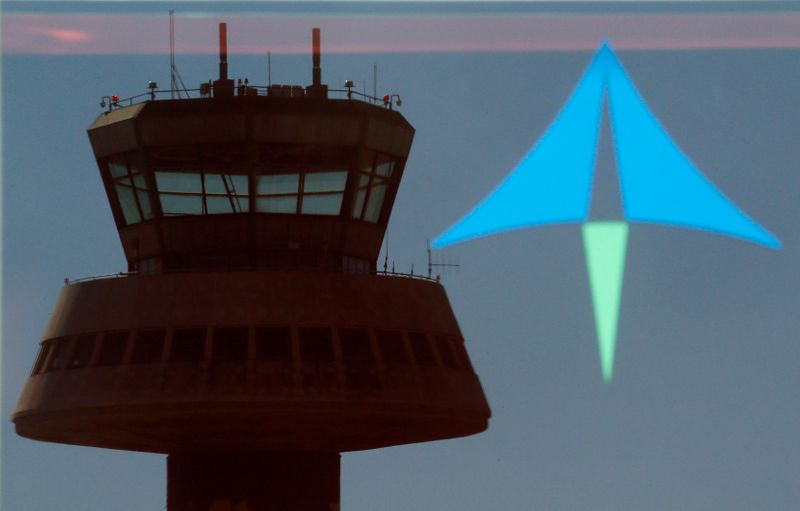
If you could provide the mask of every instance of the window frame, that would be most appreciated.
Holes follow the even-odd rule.
[[[243,171],[236,169],[230,169],[226,171],[216,168],[180,168],[154,168],[152,172],[155,183],[155,191],[163,218],[172,217],[235,214],[247,214],[251,212],[252,198],[250,182],[250,171]],[[162,189],[159,185],[159,174],[195,175],[199,178],[199,191],[179,191],[167,189]],[[162,197],[184,197],[200,199],[200,212],[167,212],[174,208],[165,207]],[[231,207],[231,211],[209,211],[209,198],[213,199],[222,198],[227,198]],[[225,188],[225,193],[207,191],[209,176],[219,176]],[[243,193],[234,187],[233,176],[242,177],[247,191]]]
[[[121,213],[121,217],[125,225],[132,225],[152,220],[156,217],[148,184],[147,171],[141,164],[134,165],[130,162],[136,159],[136,155],[129,153],[110,155],[105,161],[105,170],[111,188],[113,189],[117,207]],[[133,202],[138,219],[130,220],[121,199],[120,189],[126,189],[130,191],[133,198]],[[125,169],[124,174],[115,176],[112,170],[112,164]],[[145,197],[147,201],[147,211],[142,205],[141,197]],[[137,185],[137,178],[141,179],[142,185]],[[135,165],[136,173],[132,170]]]
[[[383,216],[387,195],[388,197],[398,161],[390,156],[385,154],[374,152],[359,168],[357,172],[357,180],[354,191],[350,218],[376,224],[380,223]],[[372,198],[377,197],[378,189],[382,190],[374,210],[370,208],[374,203]],[[384,173],[378,170],[388,165],[388,170]]]

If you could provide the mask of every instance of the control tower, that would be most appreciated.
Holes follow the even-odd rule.
[[[376,271],[376,263],[415,129],[394,108],[394,95],[376,99],[348,90],[333,91],[321,82],[319,30],[314,28],[312,85],[258,87],[228,78],[225,24],[220,25],[220,78],[201,85],[192,98],[162,99],[155,83],[139,100],[109,98],[109,108],[87,129],[127,261],[128,271],[118,276],[67,283],[60,294],[13,417],[18,434],[35,440],[167,454],[167,510],[172,511],[330,511],[339,509],[339,469],[341,452],[464,436],[485,430],[491,414],[442,285],[435,279]]]

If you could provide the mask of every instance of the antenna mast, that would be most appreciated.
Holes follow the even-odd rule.
[[[177,85],[175,61],[174,23],[174,10],[169,10],[169,40],[170,62],[170,75],[171,79],[170,94],[171,99],[175,99],[175,93],[177,89]]]
[[[320,39],[320,28],[313,28],[312,31],[312,84],[315,89],[321,87],[321,79],[320,56],[321,51],[320,46],[321,46]]]
[[[459,268],[460,266],[459,264],[447,263],[434,263],[432,260],[432,252],[430,244],[430,240],[427,240],[427,253],[428,271],[427,278],[433,278],[432,273],[433,267],[442,267]],[[437,275],[437,281],[439,278]]]
[[[169,38],[170,60],[170,75],[171,79],[170,94],[171,99],[175,99],[175,95],[177,92],[180,99],[180,89],[183,89],[188,99],[189,96],[188,91],[178,72],[175,59],[175,39],[174,16],[174,10],[169,10]]]

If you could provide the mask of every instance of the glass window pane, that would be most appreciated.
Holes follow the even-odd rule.
[[[368,331],[355,329],[340,329],[339,334],[343,359],[346,366],[362,367],[374,364]]]
[[[344,191],[347,177],[347,171],[336,171],[334,172],[324,172],[306,173],[304,180],[304,193]]]
[[[380,216],[381,209],[386,189],[387,184],[381,184],[372,187],[364,214],[364,220],[371,222],[377,222]]]
[[[387,177],[391,176],[394,167],[395,161],[388,161],[377,165],[375,172],[381,176]]]
[[[32,375],[36,375],[41,373],[44,367],[45,362],[51,346],[51,343],[43,343],[40,348],[39,354],[37,358],[33,368]]]
[[[359,189],[357,192],[353,207],[352,213],[352,217],[357,219],[361,217],[362,209],[363,211],[363,206],[366,195],[366,189]]]
[[[141,217],[134,196],[133,189],[127,186],[118,184],[116,187],[117,194],[126,224],[133,224],[141,221]]]
[[[172,346],[170,361],[174,362],[195,362],[204,360],[204,353],[206,330],[201,328],[190,329],[174,330]]]
[[[248,343],[248,332],[246,328],[226,328],[222,329],[214,329],[213,342],[213,359],[219,361],[244,361],[247,359]]]
[[[376,331],[375,333],[382,356],[383,362],[385,366],[408,365],[408,361],[401,333],[396,331]]]
[[[256,329],[256,358],[259,360],[267,360],[289,362],[292,360],[291,346],[291,335],[290,328],[286,327],[268,327]]]
[[[78,338],[70,360],[67,366],[68,369],[86,367],[89,363],[93,352],[95,340],[95,335],[83,335]]]
[[[127,176],[128,172],[123,160],[109,160],[108,163],[109,171],[112,177],[115,178],[123,176]]]
[[[225,196],[207,196],[206,198],[207,214],[217,214],[234,213],[247,212],[249,204],[248,199],[244,197],[233,196],[229,197]]]
[[[289,213],[293,214],[297,212],[297,195],[289,195],[291,196],[267,197],[259,197],[257,200],[257,212],[278,213]]]
[[[135,187],[138,188],[145,190],[147,189],[147,185],[146,183],[145,176],[142,174],[138,174],[133,176]]]
[[[334,357],[333,348],[330,329],[326,328],[298,328],[298,334],[300,345],[301,356],[303,363],[334,362]]]
[[[142,215],[145,220],[151,219],[153,216],[149,198],[147,191],[137,189],[136,193],[142,211]]]
[[[303,195],[302,212],[304,214],[331,215],[339,215],[343,198],[343,193],[334,193],[336,194],[314,195]]]
[[[201,175],[197,173],[188,173],[159,171],[155,173],[158,191],[193,193],[202,193],[201,179]]]
[[[202,195],[182,195],[160,194],[160,199],[162,210],[165,215],[193,215],[202,214],[203,210]]]
[[[124,357],[127,344],[128,336],[128,332],[112,332],[104,335],[100,348],[96,364],[99,366],[118,365],[122,363]]]
[[[248,177],[244,175],[218,174],[205,174],[205,192],[208,194],[219,194],[248,195]]]
[[[432,366],[436,365],[434,355],[430,344],[427,335],[420,333],[409,333],[409,339],[417,364],[421,366]]]
[[[130,363],[135,364],[159,363],[161,361],[165,336],[165,330],[152,330],[150,331],[140,331],[136,332]]]
[[[73,342],[72,340],[61,339],[53,342],[52,354],[49,361],[46,371],[58,370],[64,368],[66,364],[66,358],[71,350]]]
[[[291,174],[280,174],[257,176],[256,191],[257,195],[288,194],[299,192],[299,174],[295,173]]]

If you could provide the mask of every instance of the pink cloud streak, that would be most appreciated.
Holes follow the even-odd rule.
[[[235,15],[223,17],[180,17],[176,19],[176,49],[179,54],[212,54],[217,52],[217,21],[228,21],[230,53],[304,53],[309,51],[310,27],[322,27],[324,52],[336,53],[590,51],[606,38],[620,50],[666,50],[776,48],[800,48],[800,13],[772,14],[656,14],[652,15],[622,14],[607,15],[599,14],[552,15],[539,14],[471,16],[467,15],[419,16],[402,15],[381,17],[362,15],[347,16],[321,15]],[[140,15],[62,15],[6,14],[2,21],[2,50],[8,54],[162,54],[168,52],[166,16]]]

